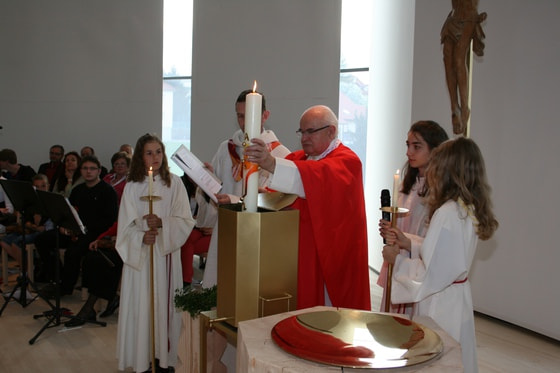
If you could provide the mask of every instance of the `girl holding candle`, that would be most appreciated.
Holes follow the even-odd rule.
[[[423,201],[423,191],[425,184],[425,173],[432,151],[440,144],[448,139],[446,132],[437,122],[427,120],[415,122],[410,128],[407,136],[406,145],[407,149],[406,154],[408,159],[403,169],[403,180],[400,191],[394,188],[392,199],[397,202],[398,207],[406,208],[409,212],[405,214],[392,215],[398,219],[397,226],[412,241],[412,247],[410,251],[403,250],[402,254],[417,258],[419,254],[419,249],[427,229],[426,215],[427,211]],[[391,312],[412,315],[414,304],[395,304],[392,299]],[[377,284],[385,289],[387,278],[387,263],[383,263]],[[385,220],[379,220],[380,232],[384,239],[392,223]],[[381,311],[384,311],[386,294],[384,290],[381,305]]]
[[[429,316],[441,327],[461,344],[464,372],[477,372],[476,347],[472,298],[468,275],[476,249],[478,239],[488,240],[499,226],[491,208],[490,189],[487,180],[484,162],[480,150],[473,140],[461,136],[453,140],[446,141],[434,150],[426,174],[427,191],[426,198],[426,207],[428,212],[429,226],[420,249],[421,257],[411,259],[407,254],[403,255],[401,249],[409,250],[412,242],[398,228],[391,228],[387,240],[388,244],[383,249],[383,256],[385,261],[394,265],[392,281],[392,299],[397,303],[415,303],[414,315]]]
[[[159,372],[175,365],[177,361],[177,347],[181,324],[181,316],[174,308],[174,299],[175,291],[183,287],[180,252],[181,246],[187,239],[195,223],[191,215],[186,191],[179,177],[170,173],[163,143],[155,135],[147,134],[139,138],[134,151],[128,180],[123,193],[119,214],[116,248],[124,263],[122,277],[121,296],[117,342],[117,353],[120,371],[130,367],[139,372],[147,371],[151,356],[151,305],[150,288],[154,285],[155,301],[155,356],[159,363]],[[144,197],[152,194],[158,198],[153,201],[153,210],[150,215],[149,203]],[[154,280],[150,283],[150,260],[153,260]],[[154,248],[153,258],[149,257],[151,244]],[[153,180],[148,178],[153,173]]]

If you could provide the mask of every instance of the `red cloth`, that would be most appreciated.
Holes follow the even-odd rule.
[[[371,310],[369,281],[367,231],[361,161],[353,151],[341,144],[324,158],[318,161],[306,160],[306,156],[301,150],[290,154],[285,158],[295,162],[301,176],[307,199],[298,198],[292,206],[300,210],[299,249],[298,264],[298,310],[324,304],[324,287],[325,283],[333,306],[354,309]]]
[[[125,180],[115,185],[112,184],[113,178],[116,175],[113,173],[109,174],[107,174],[103,179],[105,182],[112,186],[117,194],[119,207],[120,206],[121,198],[124,190],[125,184],[126,186],[127,181]]]
[[[118,223],[118,221],[115,221],[112,226],[108,228],[105,232],[101,233],[97,238],[97,240],[100,240],[108,236],[112,237],[117,235]]]
[[[181,259],[182,265],[183,281],[191,283],[194,271],[193,270],[193,255],[195,254],[199,255],[208,252],[211,235],[204,235],[199,229],[195,227],[192,231],[187,240],[181,248]]]

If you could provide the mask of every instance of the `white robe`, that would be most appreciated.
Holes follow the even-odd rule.
[[[212,161],[215,175],[223,182],[220,194],[228,194],[232,203],[238,203],[242,194],[242,180],[236,182],[232,174],[232,163],[228,148],[228,140],[221,143]],[[207,256],[206,265],[203,278],[203,287],[209,288],[217,284],[217,248],[218,226],[217,221],[212,234]],[[244,137],[244,132],[239,130],[234,133],[232,138],[236,146],[236,151],[242,160],[243,155],[243,149],[242,144]],[[261,133],[259,138],[268,144],[279,140],[271,130],[266,130]],[[270,152],[272,156],[283,158],[290,153],[289,149],[282,145],[279,145]],[[270,179],[270,173],[260,169],[259,176],[259,188],[263,188],[268,186]]]
[[[476,344],[471,289],[469,281],[458,283],[467,278],[476,249],[478,239],[473,221],[465,209],[461,208],[457,202],[449,200],[434,213],[420,251],[421,258],[410,258],[406,255],[398,255],[393,269],[392,300],[396,303],[416,302],[415,314],[430,317],[449,334],[461,343],[464,368],[465,372],[477,372]]]
[[[117,337],[117,355],[120,371],[132,366],[135,372],[148,370],[151,359],[151,327],[150,262],[149,258],[150,246],[142,243],[144,232],[149,229],[143,216],[149,214],[149,202],[139,199],[148,194],[148,179],[142,182],[130,182],[125,186],[119,211],[118,229],[116,247],[124,263],[122,275],[120,306]],[[188,197],[184,186],[179,177],[172,174],[171,186],[167,187],[156,174],[153,193],[162,199],[153,202],[153,213],[162,219],[162,225],[154,245],[155,341],[155,353],[161,367],[175,366],[177,361],[177,347],[182,321],[181,314],[176,311],[174,304],[175,290],[183,287],[180,251],[180,247],[187,239],[195,223],[190,211]]]

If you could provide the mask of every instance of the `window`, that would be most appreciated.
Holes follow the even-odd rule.
[[[370,60],[372,0],[342,0],[341,39],[341,48],[339,102],[339,138],[356,153],[361,159],[365,170],[368,108],[369,73]]]
[[[168,157],[182,144],[190,148],[191,99],[192,63],[192,22],[193,0],[164,0],[163,63],[162,116],[162,140],[165,145]],[[184,173],[172,162],[168,162],[172,172],[182,175]]]

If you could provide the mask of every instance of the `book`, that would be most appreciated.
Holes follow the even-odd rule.
[[[171,158],[214,202],[218,202],[215,194],[221,190],[222,186],[221,180],[215,176],[212,172],[210,172],[198,158],[183,145],[180,145],[178,149],[173,154]]]

